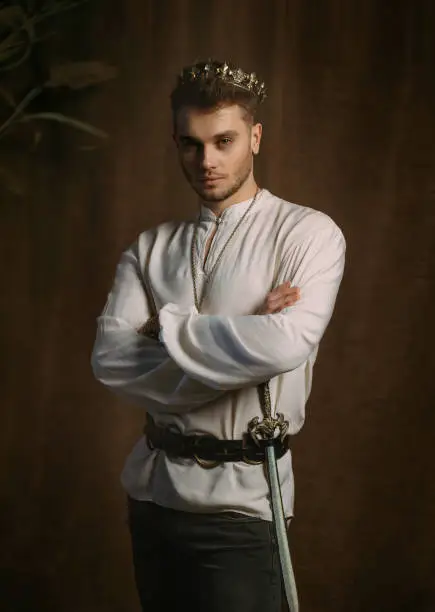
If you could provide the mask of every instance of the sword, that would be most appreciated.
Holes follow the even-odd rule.
[[[250,434],[257,444],[260,439],[270,441],[266,446],[266,463],[267,477],[271,501],[273,522],[277,543],[285,595],[290,612],[299,612],[299,604],[295,578],[291,558],[285,522],[284,510],[276,456],[273,441],[278,436],[283,438],[287,431],[288,425],[281,413],[272,418],[269,386],[267,382],[258,386],[260,401],[263,413],[263,420],[261,421],[256,417],[249,422],[248,429]]]
[[[299,607],[297,591],[295,579],[288,542],[287,532],[285,524],[284,512],[275,451],[271,444],[266,447],[267,467],[270,493],[271,497],[273,519],[277,541],[280,562],[285,593],[290,612],[299,612]]]

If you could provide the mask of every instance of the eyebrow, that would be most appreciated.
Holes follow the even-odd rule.
[[[238,136],[238,132],[235,130],[228,130],[214,135],[213,138],[214,141],[219,140],[223,138],[234,138]],[[182,134],[179,138],[186,141],[192,142],[198,144],[203,144],[200,140],[196,138],[189,135]]]

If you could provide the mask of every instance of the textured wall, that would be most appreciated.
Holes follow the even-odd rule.
[[[110,131],[111,141],[101,151],[79,151],[82,136],[53,128],[50,139],[32,167],[33,194],[21,200],[3,195],[1,205],[3,379],[0,448],[2,543],[0,554],[0,586],[4,612],[132,612],[137,609],[119,474],[126,454],[140,433],[143,413],[113,397],[93,380],[89,362],[97,316],[103,306],[120,253],[144,228],[194,209],[196,203],[177,166],[171,138],[168,96],[178,69],[197,58],[211,55],[232,60],[266,79],[270,95],[264,111],[264,140],[256,171],[262,185],[284,198],[328,212],[344,230],[348,244],[347,268],[335,314],[320,351],[306,425],[293,444],[296,476],[296,516],[290,535],[303,612],[427,612],[435,610],[435,499],[433,479],[434,391],[435,120],[435,5],[429,1],[361,2],[278,0],[244,2],[189,0],[108,0],[95,3],[83,13],[80,36],[70,34],[65,38],[77,59],[92,56],[117,64],[120,78],[90,93],[70,97],[70,110]]]

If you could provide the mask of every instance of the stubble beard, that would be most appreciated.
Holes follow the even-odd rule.
[[[221,202],[226,200],[231,197],[241,189],[248,179],[251,173],[252,164],[248,163],[244,164],[239,173],[235,178],[234,182],[229,186],[218,191],[206,191],[200,188],[186,169],[182,166],[183,173],[191,186],[204,202]]]

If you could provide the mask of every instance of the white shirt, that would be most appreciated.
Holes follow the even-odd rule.
[[[269,379],[273,411],[282,413],[289,422],[289,433],[296,434],[304,424],[306,403],[310,394],[313,368],[319,343],[331,317],[344,268],[345,240],[339,227],[324,213],[285,201],[262,189],[253,207],[226,248],[209,284],[200,315],[194,305],[191,266],[191,243],[196,219],[181,222],[169,222],[142,233],[131,247],[123,253],[117,268],[113,286],[100,318],[92,359],[95,377],[114,392],[144,407],[159,425],[169,425],[186,434],[211,434],[222,439],[241,439],[249,421],[261,413],[256,385]],[[263,465],[228,462],[207,470],[191,459],[167,457],[163,451],[150,450],[142,436],[127,459],[122,475],[123,486],[131,497],[176,509],[198,512],[237,511],[268,520],[272,517]],[[223,212],[203,270],[206,241],[216,226],[216,216],[202,205],[195,249],[199,291],[233,229],[253,200],[232,205]],[[253,316],[270,290],[287,280],[300,288],[301,298],[295,305],[278,314]],[[278,462],[285,512],[288,517],[293,515],[294,487],[291,454],[287,452]],[[161,343],[146,338],[135,331],[151,316],[154,306],[160,313]]]

